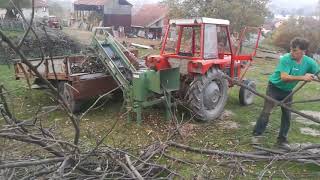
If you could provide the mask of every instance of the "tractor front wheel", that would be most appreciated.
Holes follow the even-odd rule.
[[[188,104],[195,114],[195,116],[198,120],[205,121],[211,121],[217,119],[222,113],[226,104],[227,100],[228,92],[227,94],[228,88],[228,82],[223,76],[223,72],[216,68],[211,68],[205,75],[201,75],[197,76],[191,84],[186,96]]]
[[[247,89],[243,87],[241,87],[239,93],[239,99],[240,105],[246,106],[249,105],[253,104],[255,98],[255,94],[254,94],[250,91]],[[256,85],[254,81],[250,80],[243,80],[243,83],[254,90],[256,90]]]

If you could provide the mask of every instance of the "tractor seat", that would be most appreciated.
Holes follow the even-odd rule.
[[[184,56],[193,57],[193,53],[189,52],[179,52],[178,55],[180,56]]]

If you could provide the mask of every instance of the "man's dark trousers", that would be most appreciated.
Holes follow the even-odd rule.
[[[272,110],[276,105],[275,103],[268,100],[265,100],[263,109],[256,123],[253,133],[254,136],[258,136],[262,134],[265,130],[269,120],[270,115],[272,111]],[[282,112],[281,119],[281,124],[278,139],[278,141],[283,142],[287,141],[287,137],[290,126],[291,116],[291,112],[285,108],[281,107]],[[292,91],[284,91],[273,85],[270,81],[267,88],[266,95],[271,97],[274,99],[279,101],[283,101],[291,92]],[[286,100],[286,103],[291,102],[292,102],[292,96]]]

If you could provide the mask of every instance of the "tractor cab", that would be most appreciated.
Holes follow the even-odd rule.
[[[164,45],[162,50],[161,55],[168,57],[173,57],[173,56],[181,58],[187,57],[188,58],[208,60],[211,59],[224,59],[224,55],[231,55],[232,51],[229,40],[231,39],[228,37],[229,31],[228,27],[230,22],[227,20],[216,19],[206,18],[198,18],[200,19],[176,20],[171,20],[169,24],[168,34],[166,36]]]

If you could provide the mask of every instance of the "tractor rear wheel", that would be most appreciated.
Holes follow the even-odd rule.
[[[228,88],[228,82],[223,76],[223,72],[216,68],[211,68],[206,74],[195,77],[194,81],[191,83],[186,96],[189,107],[194,111],[196,119],[203,121],[211,121],[217,119],[222,113],[226,104],[227,100],[228,92],[227,94]]]

